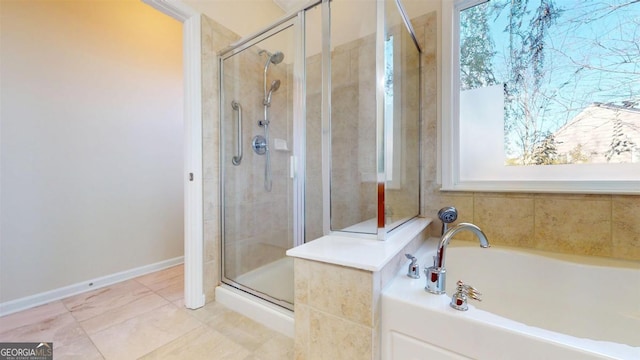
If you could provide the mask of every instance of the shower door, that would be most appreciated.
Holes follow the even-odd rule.
[[[221,79],[221,162],[223,204],[222,217],[223,282],[289,309],[293,308],[293,261],[284,253],[295,245],[294,233],[295,177],[294,139],[294,115],[295,88],[300,80],[295,75],[295,61],[299,47],[296,43],[296,20],[295,18],[252,40],[222,54],[220,63]]]

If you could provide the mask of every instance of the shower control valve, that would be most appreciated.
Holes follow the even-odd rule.
[[[260,135],[256,135],[252,140],[252,147],[255,153],[259,155],[264,155],[268,150],[268,146],[267,141],[265,137]]]

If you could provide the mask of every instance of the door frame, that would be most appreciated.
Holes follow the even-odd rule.
[[[183,23],[183,53],[184,109],[184,185],[184,303],[187,308],[194,309],[204,306],[205,300],[203,277],[204,232],[203,227],[203,180],[202,147],[202,94],[201,71],[201,13],[178,0],[140,0],[157,10]]]

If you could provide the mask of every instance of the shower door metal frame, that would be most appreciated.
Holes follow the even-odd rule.
[[[305,8],[290,15],[273,24],[269,27],[253,35],[242,39],[219,52],[218,59],[220,97],[222,97],[224,85],[224,60],[229,58],[266,39],[290,28],[294,31],[295,43],[293,74],[293,117],[292,121],[293,133],[293,153],[290,159],[290,171],[293,181],[292,196],[293,200],[292,209],[292,229],[293,247],[304,244],[304,185],[305,163],[305,111],[306,101],[304,48],[305,31],[304,24]],[[244,286],[225,276],[225,200],[224,196],[225,186],[225,173],[224,166],[220,166],[220,179],[221,209],[220,213],[221,245],[221,281],[228,285],[253,295],[259,298],[289,310],[293,310],[293,304],[273,297],[269,295]],[[224,158],[223,151],[220,151],[220,165],[229,160]],[[224,119],[223,112],[223,104],[219,107],[220,119]],[[223,121],[220,121],[220,133],[222,136],[222,127]]]

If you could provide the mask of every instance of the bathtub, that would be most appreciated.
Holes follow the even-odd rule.
[[[447,271],[447,295],[433,295],[424,291],[425,281],[423,272],[420,279],[407,278],[405,268],[382,293],[381,307],[382,359],[640,359],[640,264],[587,257],[560,256],[539,252],[529,252],[495,246],[485,249],[461,241],[465,246],[455,245],[455,241],[447,249],[445,263]],[[452,309],[449,304],[457,280],[462,280],[482,293],[482,302],[469,300],[469,310],[465,312]],[[429,239],[417,254],[420,265],[431,264],[435,249],[435,239]]]

